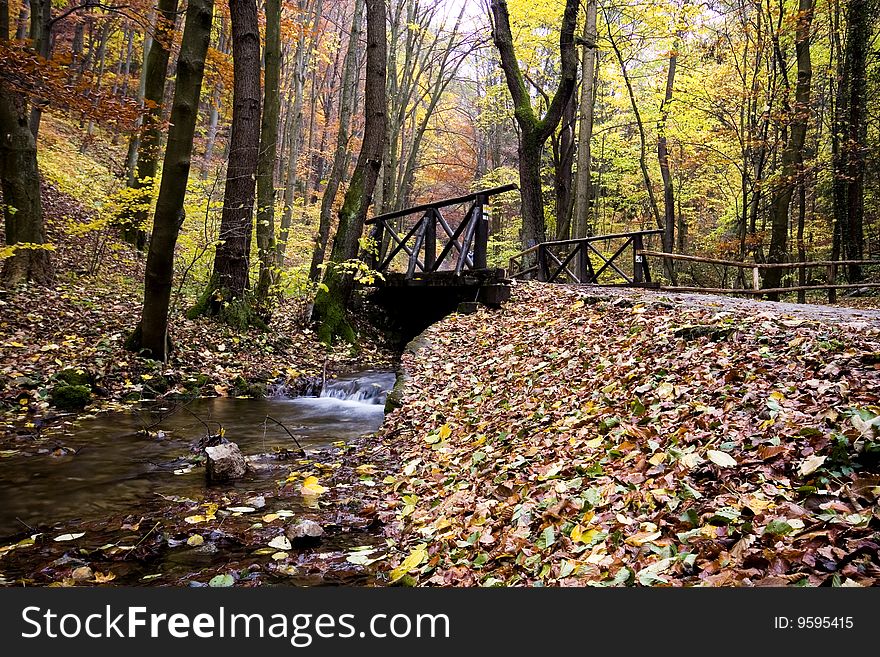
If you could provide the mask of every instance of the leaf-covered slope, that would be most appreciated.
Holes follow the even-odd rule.
[[[432,585],[588,584],[697,585],[871,584],[880,581],[877,436],[880,384],[877,327],[850,328],[777,315],[769,303],[748,310],[673,303],[658,293],[598,297],[582,290],[536,284],[520,286],[503,310],[452,316],[428,330],[423,350],[403,357],[412,377],[404,405],[388,417],[383,431],[388,444],[400,454],[400,471],[386,480],[386,505],[400,553],[388,564],[389,580]]]

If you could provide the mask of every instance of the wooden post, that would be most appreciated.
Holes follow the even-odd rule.
[[[644,282],[644,264],[645,256],[639,253],[643,248],[642,237],[640,234],[633,234],[630,239],[632,243],[633,255],[633,284],[640,284]]]
[[[760,272],[758,267],[753,267],[752,272],[752,282],[754,290],[760,290]]]
[[[577,258],[577,274],[578,282],[582,284],[591,283],[589,252],[585,241],[580,241],[576,247],[579,251]]]
[[[547,246],[543,243],[539,243],[537,251],[537,281],[546,282],[549,276],[546,251]]]
[[[483,209],[487,202],[487,197],[482,195],[478,195],[475,201],[475,210],[473,219],[476,223],[475,230],[474,244],[473,269],[478,270],[487,269],[487,253],[489,226],[489,212]]]
[[[424,221],[426,222],[424,239],[425,257],[424,263],[426,272],[434,271],[436,262],[436,248],[437,210],[431,209],[425,214]]]
[[[832,286],[836,284],[837,272],[837,268],[836,264],[832,264],[827,267],[828,284]],[[836,303],[837,291],[833,286],[828,289],[828,304]]]

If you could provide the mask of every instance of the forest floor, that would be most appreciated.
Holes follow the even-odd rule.
[[[139,319],[145,256],[103,233],[72,237],[68,233],[71,222],[85,226],[92,219],[73,198],[46,183],[43,196],[50,241],[55,245],[56,285],[51,288],[31,287],[0,295],[0,408],[6,420],[17,426],[55,414],[48,400],[59,373],[68,369],[81,370],[91,377],[94,393],[89,411],[116,409],[147,399],[204,396],[244,396],[269,384],[288,384],[295,389],[298,381],[375,367],[390,368],[395,355],[379,333],[365,325],[357,348],[342,344],[331,349],[320,343],[303,320],[305,304],[303,300],[286,298],[274,313],[267,332],[255,328],[241,333],[210,318],[186,319],[186,300],[174,297],[170,322],[172,340],[176,347],[167,364],[145,359],[124,349],[124,341]],[[98,261],[100,265],[92,272],[92,263]]]
[[[415,585],[776,585],[870,585],[880,583],[880,328],[877,312],[736,301],[722,297],[528,284],[517,286],[512,302],[499,309],[449,317],[426,331],[417,354],[403,354],[411,380],[403,407],[389,415],[379,436],[398,467],[387,476],[378,506],[396,545],[385,566],[388,580]]]

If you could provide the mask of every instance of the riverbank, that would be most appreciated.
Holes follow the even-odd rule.
[[[880,434],[880,323],[872,316],[798,314],[770,303],[736,304],[708,295],[696,301],[647,291],[615,291],[528,284],[517,286],[512,302],[499,309],[449,317],[425,331],[419,353],[403,355],[410,382],[401,407],[388,416],[379,436],[397,467],[385,480],[381,515],[396,546],[383,568],[386,582],[433,586],[576,585],[872,585],[880,581]]]
[[[48,183],[43,193],[51,242],[56,245],[57,284],[51,288],[31,287],[7,293],[0,298],[0,410],[6,431],[29,438],[34,426],[66,410],[79,410],[75,399],[70,408],[60,408],[52,390],[71,382],[88,387],[87,412],[121,408],[148,399],[218,396],[261,396],[270,385],[288,385],[295,389],[301,381],[374,368],[391,368],[396,355],[381,334],[363,323],[357,349],[344,344],[330,348],[320,343],[304,319],[305,299],[285,297],[273,314],[267,332],[254,328],[241,333],[209,318],[187,319],[185,297],[174,296],[170,325],[175,348],[166,364],[145,359],[124,349],[124,341],[139,319],[145,256],[117,242],[109,235],[88,233],[76,238],[68,235],[70,221],[85,227],[94,219],[78,203]],[[100,265],[91,273],[95,240],[111,240],[101,251]],[[14,449],[15,437],[6,436],[0,449]]]

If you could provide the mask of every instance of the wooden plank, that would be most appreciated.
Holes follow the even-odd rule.
[[[627,239],[627,241],[607,260],[604,255],[593,247],[591,243],[584,241],[585,245],[592,251],[602,259],[605,263],[595,274],[594,280],[597,282],[599,277],[609,266],[625,279],[628,283],[632,284],[633,280],[625,273],[616,266],[613,262],[626,248],[630,243],[631,239]]]
[[[412,256],[412,251],[406,246],[406,242],[419,228],[422,222],[420,219],[410,230],[402,240],[400,239],[395,230],[390,228],[386,222],[385,224],[391,236],[398,242],[398,246],[393,249],[383,262],[379,265],[378,270],[382,271],[389,266],[395,256],[402,250],[408,254],[408,256]]]
[[[467,195],[414,206],[400,210],[376,216],[366,221],[365,224],[370,224],[403,216],[427,211],[433,209],[438,209],[452,205],[475,201],[478,196],[484,196],[488,197],[511,191],[517,190],[518,186],[512,183],[501,186],[478,191]]]
[[[457,249],[460,255],[459,259],[465,259],[467,265],[472,263],[466,251],[463,250],[462,245],[458,243],[458,239],[468,226],[474,209],[473,205],[466,214],[465,217],[451,236],[438,258],[435,264],[435,270],[439,269],[453,247]],[[444,229],[448,228],[444,219]]]
[[[562,272],[564,270],[575,283],[580,283],[582,282],[567,266],[577,252],[578,248],[574,248],[567,256],[564,261],[560,261],[548,248],[547,253],[556,263],[559,266],[555,273],[550,276],[547,282],[554,282]]]
[[[451,227],[443,216],[439,209],[434,210],[438,221],[446,233],[452,244],[458,251],[461,255],[461,246],[458,242],[454,232]],[[444,250],[433,269],[439,268],[440,264],[445,257],[446,253],[448,253],[448,249],[444,249]],[[467,221],[471,211],[470,209],[466,214],[463,222]],[[472,265],[469,256],[467,265],[468,264]]]
[[[625,233],[592,236],[584,238],[578,238],[558,241],[544,242],[547,246],[562,246],[582,242],[592,242],[626,238],[630,238],[635,235],[640,235],[644,236],[649,235],[662,234],[664,231],[660,229],[651,229],[653,230],[636,231]]]

